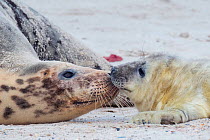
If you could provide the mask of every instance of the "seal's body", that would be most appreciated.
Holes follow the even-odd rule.
[[[111,78],[114,85],[127,94],[134,103],[140,113],[132,118],[132,122],[139,124],[145,123],[168,124],[182,123],[188,121],[197,119],[210,117],[210,60],[198,60],[194,61],[184,60],[176,57],[159,54],[156,55],[153,55],[136,62],[129,63],[115,67],[112,70]]]
[[[105,104],[112,100],[119,90],[111,83],[111,79],[107,72],[99,70],[77,66],[73,64],[59,61],[40,61],[31,45],[14,23],[9,20],[4,14],[0,12],[0,86],[0,124],[20,124],[41,123],[56,122],[69,120],[84,114]]]
[[[40,14],[32,8],[23,3],[18,0],[0,0],[0,18],[5,17],[7,24],[9,21],[8,27],[12,28],[11,24],[13,24],[20,33],[17,42],[13,42],[14,45],[16,45],[23,40],[27,40],[31,46],[24,46],[34,50],[39,59],[43,61],[52,61],[52,60],[72,63],[81,66],[94,68],[100,70],[110,70],[110,64],[101,57],[96,54],[71,35],[63,31],[52,23],[46,18]],[[13,35],[10,34],[10,38],[14,40]],[[6,32],[3,33],[6,34]]]

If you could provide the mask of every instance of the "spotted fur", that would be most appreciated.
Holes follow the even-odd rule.
[[[0,101],[0,124],[22,124],[39,123],[58,122],[72,119],[88,112],[108,102],[114,98],[118,90],[112,83],[107,72],[81,67],[68,63],[61,62],[58,60],[66,61],[85,66],[91,66],[98,69],[108,69],[109,65],[102,59],[97,59],[98,57],[71,37],[65,35],[56,28],[51,26],[47,27],[51,24],[43,18],[45,20],[38,20],[37,14],[34,18],[27,18],[27,13],[24,13],[20,6],[16,2],[9,0],[4,1],[0,1],[0,14]],[[64,80],[58,77],[60,73],[69,69],[73,69],[77,74],[72,78]],[[46,34],[41,30],[35,33],[27,29],[38,29],[40,25],[46,25]],[[38,57],[40,54],[47,57]],[[55,46],[51,45],[54,40]],[[40,46],[40,41],[44,44]],[[96,87],[100,87],[102,89],[97,89]],[[34,40],[35,44],[30,41]],[[27,23],[35,23],[30,25]],[[38,33],[41,38],[36,35]],[[48,39],[46,44],[46,36]],[[32,45],[36,45],[34,49]],[[27,38],[25,34],[29,35]],[[48,34],[52,31],[51,35]],[[26,8],[28,6],[22,6]]]
[[[8,107],[6,107],[4,111],[3,116],[5,119],[9,119],[10,117],[14,112],[12,108]]]
[[[25,74],[9,73],[5,71],[0,70],[0,85],[1,83],[0,99],[2,102],[0,105],[0,112],[2,112],[2,117],[0,117],[0,123],[5,124],[19,124],[40,123],[55,122],[69,120],[88,112],[93,109],[97,108],[113,99],[116,95],[118,93],[118,89],[112,84],[108,74],[103,71],[90,69],[77,66],[70,64],[58,62],[54,62],[51,67],[46,69],[42,69],[36,73],[32,74]],[[60,80],[58,74],[63,71],[67,69],[73,69],[77,71],[77,75],[73,78],[68,80]],[[7,81],[4,80],[4,75],[7,75]],[[7,106],[9,103],[10,107]]]
[[[20,85],[24,84],[24,83],[23,79],[16,79],[16,83]]]

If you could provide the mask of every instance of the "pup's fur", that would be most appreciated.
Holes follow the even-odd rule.
[[[210,60],[196,60],[191,61],[187,60],[183,60],[177,57],[169,56],[161,54],[155,54],[136,62],[129,63],[112,68],[112,81],[120,90],[125,92],[135,104],[140,113],[132,118],[132,123],[142,124],[146,123],[165,124],[172,124],[181,123],[197,119],[210,117]]]

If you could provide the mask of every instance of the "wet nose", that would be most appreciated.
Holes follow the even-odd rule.
[[[111,75],[113,75],[117,73],[117,68],[116,67],[112,67],[111,70]]]

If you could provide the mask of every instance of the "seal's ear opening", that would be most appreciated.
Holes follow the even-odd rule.
[[[73,76],[74,78],[77,72],[76,71],[72,69],[67,69],[69,70],[65,70],[58,74],[58,78],[61,80],[68,80],[73,78]]]

